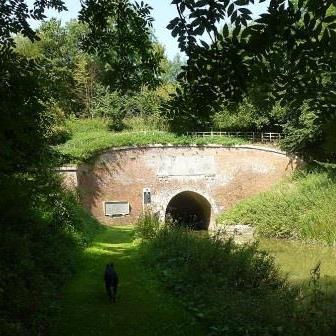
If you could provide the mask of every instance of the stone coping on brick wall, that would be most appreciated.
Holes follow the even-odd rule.
[[[55,168],[55,171],[60,173],[65,172],[77,172],[78,168],[78,165],[66,165],[64,166],[63,166]]]
[[[119,151],[133,149],[140,149],[163,148],[213,148],[234,149],[250,149],[262,151],[269,152],[286,156],[290,156],[289,154],[279,149],[269,147],[252,145],[235,145],[229,146],[231,145],[211,144],[154,144],[149,144],[147,145],[133,145],[116,147],[112,147],[101,151],[94,154],[92,158],[94,157],[110,151]]]
[[[299,160],[299,157],[290,154],[283,151],[279,149],[269,147],[253,145],[234,145],[208,144],[203,145],[193,144],[149,144],[147,145],[134,145],[115,147],[108,148],[93,154],[91,158],[82,162],[83,163],[93,160],[98,157],[98,156],[111,151],[119,151],[132,150],[137,149],[142,150],[158,148],[198,148],[202,149],[211,148],[218,148],[238,150],[240,149],[255,150],[277,154],[290,157]],[[81,163],[76,164],[71,164],[56,168],[55,170],[58,172],[76,172]]]

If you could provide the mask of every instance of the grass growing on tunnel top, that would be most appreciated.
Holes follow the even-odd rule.
[[[304,171],[299,172],[290,178],[281,183],[269,191],[243,201],[231,209],[224,213],[218,218],[218,222],[225,225],[236,224],[248,224],[256,227],[258,234],[265,237],[300,239],[307,241],[317,241],[332,245],[336,245],[336,169],[319,167],[315,166]]]
[[[144,264],[151,269],[155,270],[158,278],[182,303],[186,308],[198,318],[207,329],[205,335],[231,335],[237,336],[244,335],[267,336],[271,335],[320,336],[334,335],[336,306],[334,295],[327,296],[322,292],[318,279],[319,269],[312,273],[311,286],[305,290],[305,296],[298,287],[290,286],[287,281],[282,278],[273,260],[267,253],[260,251],[257,244],[238,246],[231,240],[223,240],[221,235],[210,237],[201,237],[187,230],[177,229],[168,225],[159,226],[156,218],[146,216],[139,221],[137,231],[138,235],[142,237],[141,253]]]
[[[143,268],[138,257],[138,244],[134,239],[134,232],[132,227],[116,227],[107,229],[96,237],[94,244],[85,251],[78,265],[78,274],[67,286],[63,291],[60,311],[51,323],[50,334],[56,336],[60,335],[69,336],[132,336],[170,335],[174,336],[191,335],[204,335],[204,330],[196,320],[179,303],[162,288],[157,280],[152,276],[152,272]],[[103,278],[106,262],[115,262],[116,269],[119,275],[120,282],[116,304],[108,302],[105,293]]]
[[[139,132],[113,132],[108,129],[108,122],[103,119],[71,119],[67,121],[66,126],[73,136],[66,142],[55,148],[65,157],[68,162],[79,162],[89,159],[98,153],[113,147],[131,146],[135,145],[140,146],[145,146],[151,144],[191,145],[200,145],[215,144],[231,146],[247,143],[245,140],[231,137],[219,137],[219,136],[203,138],[177,135],[173,133],[157,131]]]

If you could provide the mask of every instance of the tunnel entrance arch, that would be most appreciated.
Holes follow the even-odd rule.
[[[191,228],[195,230],[208,230],[210,224],[211,210],[211,205],[207,199],[203,196],[195,192],[191,191],[183,191],[173,197],[168,204],[165,214],[165,218],[171,220],[176,224],[180,226],[185,227]]]

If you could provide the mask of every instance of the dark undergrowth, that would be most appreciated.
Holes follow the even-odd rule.
[[[62,191],[57,180],[49,179],[44,191],[37,190],[35,182],[31,188],[29,178],[18,180],[13,179],[5,181],[2,179],[0,201],[3,215],[1,219],[0,254],[0,332],[1,336],[17,336],[46,335],[48,327],[48,321],[55,311],[59,290],[76,269],[76,261],[83,248],[89,244],[101,227],[78,203],[75,195]]]
[[[207,328],[207,335],[312,335],[334,335],[336,325],[334,295],[324,293],[319,284],[319,267],[312,271],[310,286],[304,289],[291,285],[280,274],[272,258],[266,252],[260,251],[257,244],[247,245],[237,245],[231,240],[226,240],[220,235],[200,237],[186,230],[173,228],[168,225],[159,225],[158,221],[154,218],[147,216],[139,221],[137,231],[142,240],[141,252],[144,264],[153,269],[166,288],[170,290]]]

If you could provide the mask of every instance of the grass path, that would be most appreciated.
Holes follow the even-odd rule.
[[[137,246],[133,240],[133,228],[121,227],[107,229],[96,238],[94,244],[85,251],[79,265],[79,272],[64,290],[60,310],[51,325],[51,336],[75,336],[80,335],[109,336],[174,335],[204,335],[202,328],[194,319],[179,303],[164,290],[151,274],[146,271],[138,261]],[[120,283],[117,303],[113,304],[107,301],[104,290],[103,275],[105,264],[112,261],[115,263],[120,279]]]

